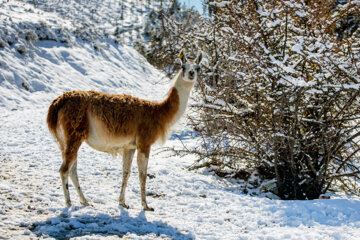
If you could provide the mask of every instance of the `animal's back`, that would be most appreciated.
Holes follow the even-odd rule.
[[[148,101],[136,98],[129,95],[108,94],[94,91],[72,91],[65,93],[54,100],[50,106],[48,111],[47,122],[50,130],[57,138],[57,128],[61,126],[65,131],[66,136],[76,137],[76,139],[87,140],[91,131],[90,125],[96,121],[101,123],[102,131],[105,134],[111,135],[115,137],[127,137],[136,133],[139,121],[144,114],[144,109],[155,104]]]
[[[133,131],[137,127],[139,120],[142,116],[144,111],[145,106],[151,104],[150,102],[133,97],[129,95],[124,95],[108,94],[96,92],[91,92],[92,94],[90,101],[90,107],[89,112],[91,116],[96,118],[101,121],[105,124],[108,131],[112,134],[116,136],[125,136],[129,134],[129,131]]]

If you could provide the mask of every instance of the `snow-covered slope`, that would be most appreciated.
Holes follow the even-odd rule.
[[[159,96],[157,90],[154,85],[161,77],[160,73],[150,66],[143,57],[136,52],[133,48],[126,46],[118,46],[108,43],[101,52],[94,50],[90,44],[83,43],[75,47],[67,47],[62,44],[52,41],[41,41],[33,45],[28,56],[22,56],[13,49],[6,49],[0,52],[2,63],[2,80],[0,88],[1,93],[0,98],[0,106],[13,109],[18,108],[30,107],[42,103],[45,99],[48,101],[64,91],[73,90],[95,90],[116,93],[128,93],[140,95],[144,91],[145,97],[154,98]]]
[[[136,95],[145,90],[145,96],[154,99],[159,97],[158,88],[150,87],[155,83],[160,81],[162,77],[159,72],[150,66],[145,59],[132,48],[126,45],[116,45],[113,38],[96,38],[90,41],[77,38],[77,33],[74,24],[79,24],[79,19],[66,19],[56,12],[52,13],[46,12],[36,9],[30,4],[16,2],[2,3],[0,10],[0,42],[4,46],[0,51],[0,65],[1,69],[0,78],[0,106],[12,109],[23,108],[29,104],[40,104],[44,99],[48,101],[64,91],[81,89],[86,90],[95,90],[116,93],[130,93]],[[88,35],[93,34],[90,28],[81,33]],[[82,9],[74,7],[70,9]]]
[[[73,90],[95,90],[116,93],[126,93],[139,94],[146,89],[145,93],[146,97],[154,98],[158,96],[157,88],[153,88],[153,84],[159,81],[161,77],[160,73],[150,66],[144,58],[132,48],[127,46],[118,46],[108,42],[101,51],[96,50],[89,44],[85,43],[81,43],[77,46],[67,47],[60,43],[52,41],[41,41],[34,44],[29,51],[28,55],[24,56],[20,54],[13,48],[8,48],[0,52],[1,60],[1,77],[2,77],[0,89],[1,93],[0,98],[0,107],[17,108],[31,107],[31,105],[41,104],[45,99],[48,101],[64,91]]]
[[[358,198],[336,195],[331,198],[311,201],[287,201],[273,200],[260,196],[243,195],[236,183],[221,179],[205,172],[196,172],[185,169],[195,161],[190,155],[182,158],[170,156],[159,145],[153,148],[150,158],[147,188],[149,204],[156,209],[153,213],[141,211],[139,184],[136,163],[133,167],[126,195],[130,209],[124,209],[118,206],[118,198],[122,179],[121,160],[93,150],[85,144],[80,149],[78,158],[79,164],[78,169],[81,186],[92,207],[81,207],[75,189],[70,185],[70,192],[74,206],[69,208],[65,207],[58,170],[61,163],[60,152],[49,133],[45,122],[47,107],[53,99],[64,91],[77,89],[86,90],[90,89],[114,93],[127,93],[149,99],[160,99],[167,93],[169,80],[151,66],[131,46],[114,44],[111,37],[93,41],[83,41],[73,31],[73,13],[46,12],[19,1],[0,2],[0,25],[2,39],[7,40],[0,52],[0,238],[23,239],[51,238],[56,239],[157,239],[357,239],[360,234],[360,202]],[[33,37],[45,32],[58,40],[26,41],[27,31]],[[85,7],[76,4],[82,1],[66,1],[70,10],[76,8],[81,16],[89,16]],[[178,146],[182,144],[174,136],[165,146]],[[195,143],[193,139],[186,138],[182,141],[190,148]],[[177,135],[189,130],[183,125],[179,125]],[[110,14],[101,15],[101,11],[111,11],[106,8],[98,8],[98,15],[117,17]],[[103,1],[105,7],[115,1]],[[91,6],[95,6],[96,1],[87,1]],[[68,30],[56,31],[68,25]],[[127,5],[132,1],[124,1]],[[41,25],[39,21],[47,23]]]

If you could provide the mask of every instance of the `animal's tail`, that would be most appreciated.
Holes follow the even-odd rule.
[[[59,110],[63,107],[66,102],[66,97],[65,99],[63,95],[54,100],[51,104],[48,110],[47,121],[48,127],[51,133],[55,135],[56,135],[56,130],[58,119],[58,114]]]

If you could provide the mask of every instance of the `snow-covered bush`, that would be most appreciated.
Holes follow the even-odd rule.
[[[27,30],[25,34],[25,39],[28,41],[32,42],[36,42],[38,40],[38,36],[35,32],[34,30]]]
[[[28,48],[26,46],[23,42],[16,42],[18,43],[14,44],[14,49],[15,47],[16,51],[22,55],[23,55],[27,52]]]
[[[36,33],[38,36],[39,40],[44,40],[57,41],[57,38],[53,28],[47,25],[49,24],[45,23],[47,22],[41,21],[36,28]]]
[[[355,2],[337,6],[328,1],[303,1],[299,0],[277,1],[212,1],[208,4],[214,9],[214,27],[197,34],[198,44],[208,53],[210,68],[205,70],[203,81],[200,85],[204,104],[198,104],[201,119],[193,119],[194,126],[202,135],[202,148],[196,151],[202,159],[207,159],[202,165],[216,165],[218,171],[225,169],[246,169],[250,171],[258,170],[260,174],[276,179],[276,188],[271,190],[283,199],[316,199],[333,185],[349,191],[359,193],[356,187],[360,174],[359,163],[360,77],[359,52],[360,36],[358,28],[342,40],[336,32],[338,23],[348,15],[359,16],[359,3]]]
[[[187,25],[168,20],[166,27],[176,37],[176,41],[165,35],[163,42],[169,41],[171,44],[158,48],[157,60],[167,55],[175,46],[203,50],[207,55],[199,88],[201,97],[198,103],[192,106],[199,112],[190,118],[194,128],[200,135],[199,148],[189,150],[199,156],[198,167],[207,166],[219,175],[225,175],[248,177],[255,171],[263,179],[273,179],[270,190],[283,199],[312,199],[317,198],[331,187],[359,194],[357,187],[360,171],[359,165],[360,113],[360,65],[360,31],[354,23],[351,27],[344,25],[344,20],[352,16],[360,16],[358,2],[354,2],[338,4],[334,1],[307,1],[297,0],[275,1],[231,1],[209,0],[208,4],[213,16],[191,26],[193,31],[182,31]]]

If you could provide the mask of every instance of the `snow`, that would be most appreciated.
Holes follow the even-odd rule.
[[[303,18],[307,16],[307,13],[305,11],[301,10],[297,10],[296,12],[295,10],[295,14],[300,17]]]
[[[209,4],[212,6],[222,8],[228,6],[230,3],[230,1],[223,1],[219,2],[213,2]]]
[[[295,44],[291,49],[293,51],[297,53],[302,54],[304,39],[302,38],[297,39],[299,40],[299,43]]]
[[[121,159],[94,150],[85,144],[80,149],[78,159],[78,171],[81,185],[88,200],[93,206],[81,207],[75,190],[70,184],[70,192],[74,206],[66,209],[62,192],[60,176],[58,172],[61,162],[61,154],[47,128],[45,121],[47,109],[51,101],[64,91],[78,89],[130,94],[151,100],[162,99],[168,90],[170,84],[162,82],[163,74],[154,68],[130,46],[114,44],[111,39],[104,39],[101,51],[95,49],[91,43],[74,38],[71,44],[49,41],[38,41],[32,44],[22,42],[27,48],[26,54],[20,54],[10,45],[0,50],[0,238],[21,239],[117,239],[121,238],[130,239],[357,239],[360,234],[360,198],[335,193],[331,198],[308,201],[289,201],[273,200],[261,195],[252,196],[244,194],[236,181],[218,178],[206,170],[190,171],[186,169],[194,163],[195,157],[191,155],[182,157],[172,156],[160,146],[154,146],[150,157],[147,189],[149,205],[155,208],[154,212],[141,211],[139,182],[135,163],[127,186],[126,199],[131,209],[124,209],[118,206],[118,200],[122,178]],[[24,11],[30,6],[11,1],[3,6],[1,11],[16,9],[28,17],[23,19],[33,25],[40,19],[44,21],[68,22],[55,13],[43,12],[35,17],[33,12]],[[176,134],[182,136],[189,131],[184,118],[175,130]],[[179,137],[188,148],[196,148],[196,139]],[[182,143],[175,137],[171,137],[164,147],[180,147]],[[20,21],[11,26],[19,26]]]

